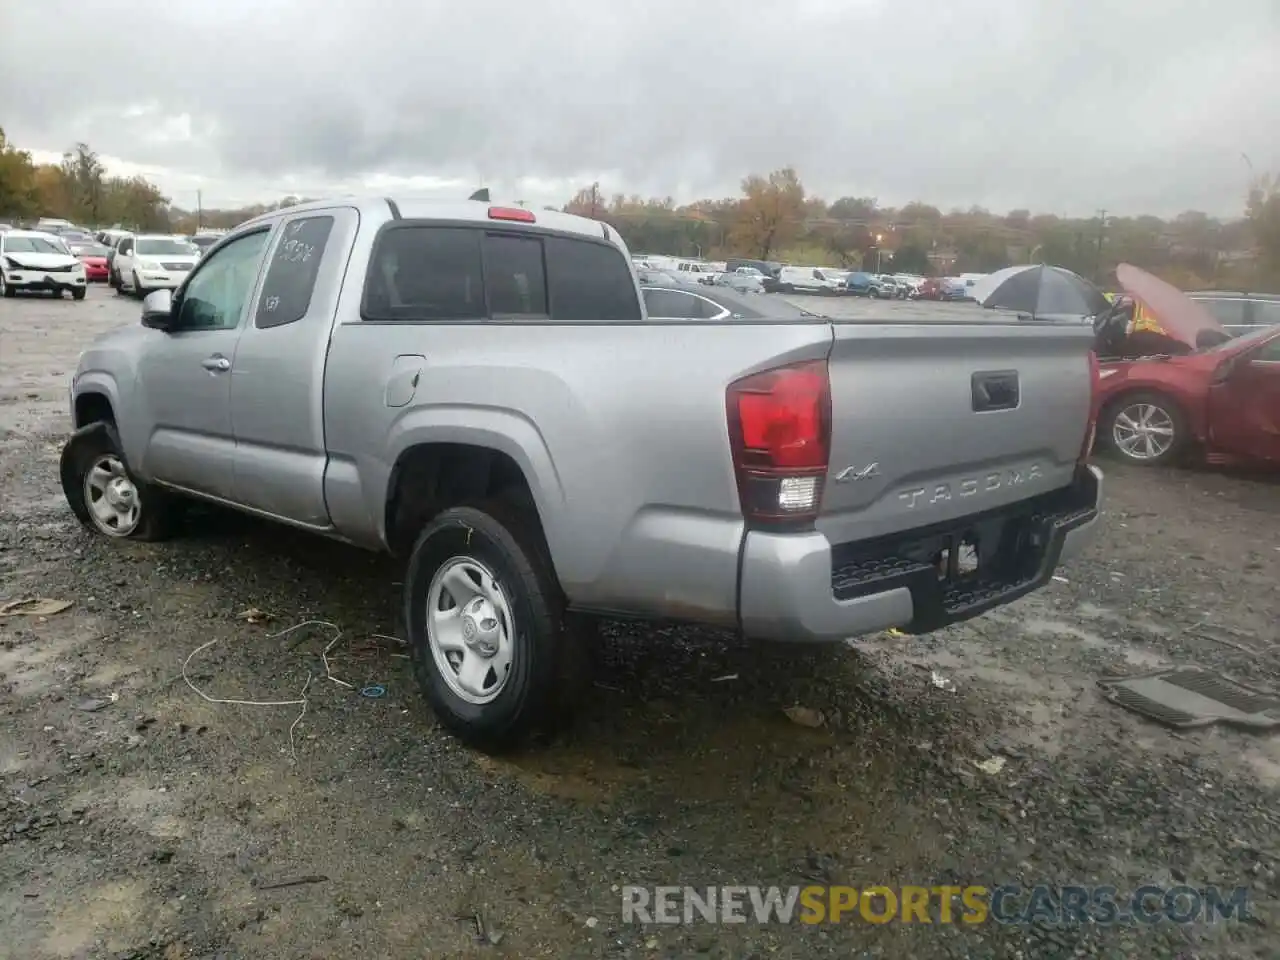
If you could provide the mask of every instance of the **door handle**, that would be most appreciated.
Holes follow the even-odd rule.
[[[206,369],[212,372],[224,372],[230,370],[232,365],[230,360],[220,355],[215,355],[202,361],[202,366]]]

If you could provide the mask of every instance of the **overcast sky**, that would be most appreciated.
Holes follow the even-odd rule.
[[[12,142],[52,155],[85,140],[119,173],[145,172],[180,205],[228,206],[295,193],[314,195],[366,191],[457,195],[484,182],[505,198],[561,203],[579,186],[598,179],[605,191],[690,198],[735,195],[742,176],[794,164],[809,191],[829,200],[845,195],[878,197],[885,206],[920,199],[945,208],[973,205],[1090,215],[1095,211],[1170,214],[1189,208],[1238,215],[1252,164],[1280,171],[1280,2],[1274,0],[814,0],[731,2],[719,0],[478,0],[444,3],[408,0],[0,0],[0,120]]]

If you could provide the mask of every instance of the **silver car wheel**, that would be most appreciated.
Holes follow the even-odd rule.
[[[93,526],[106,536],[117,538],[128,537],[138,528],[142,506],[139,491],[127,472],[121,459],[113,454],[106,454],[97,458],[85,475],[83,483],[84,498]]]
[[[1130,405],[1119,412],[1114,419],[1112,429],[1112,438],[1115,445],[1124,455],[1138,461],[1149,461],[1161,457],[1171,449],[1175,440],[1175,426],[1172,416],[1164,409],[1154,404],[1144,402]]]
[[[472,557],[456,556],[443,563],[431,580],[427,595],[426,628],[430,648],[437,671],[455,696],[470,704],[484,705],[493,701],[505,687],[513,661],[514,625],[508,601],[500,585],[487,566]]]

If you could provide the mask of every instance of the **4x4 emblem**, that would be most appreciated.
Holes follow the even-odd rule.
[[[880,476],[879,462],[874,462],[864,467],[848,466],[834,477],[836,483],[855,482]]]

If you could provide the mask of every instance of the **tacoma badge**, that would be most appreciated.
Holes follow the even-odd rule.
[[[899,492],[898,499],[904,502],[908,509],[914,509],[918,504],[933,505],[947,501],[989,494],[997,491],[1020,486],[1041,479],[1044,475],[1039,464],[1032,464],[1026,467],[995,471],[979,477],[966,477],[954,482],[939,483],[931,488],[920,487]]]

